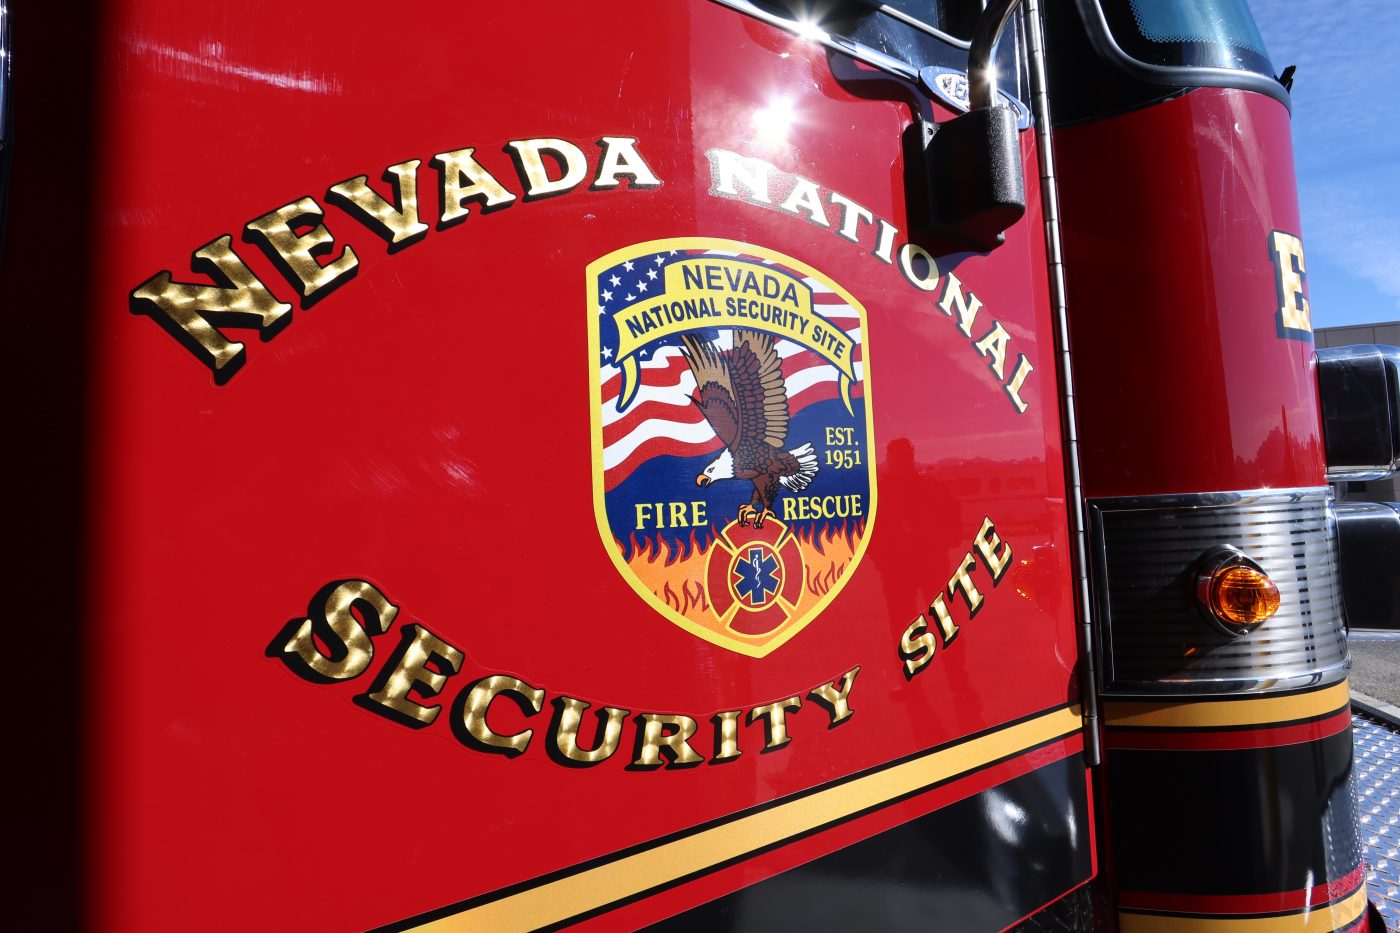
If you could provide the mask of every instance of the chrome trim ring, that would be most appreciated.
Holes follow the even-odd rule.
[[[1329,511],[1330,487],[1094,499],[1089,501],[1102,690],[1107,695],[1211,695],[1280,691],[1333,683],[1345,677],[1348,663],[1334,521]],[[1231,638],[1208,624],[1196,609],[1189,584],[1202,556],[1224,545],[1233,546],[1258,564],[1279,587],[1282,603],[1275,616],[1247,635]]]

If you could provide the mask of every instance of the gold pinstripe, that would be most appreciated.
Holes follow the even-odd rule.
[[[1208,918],[1141,914],[1128,911],[1119,911],[1120,933],[1331,933],[1355,922],[1365,912],[1367,900],[1365,884],[1353,894],[1342,900],[1308,911],[1281,916],[1257,918]]]
[[[1116,700],[1105,702],[1105,724],[1111,728],[1172,727],[1222,727],[1278,723],[1310,718],[1339,710],[1349,703],[1348,682],[1344,680],[1338,684],[1311,692],[1281,697],[1261,697],[1249,699],[1190,699],[1165,702],[1159,701]]]

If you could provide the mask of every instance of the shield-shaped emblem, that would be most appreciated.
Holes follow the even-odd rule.
[[[860,303],[836,282],[804,263],[762,247],[720,238],[678,238],[641,243],[610,253],[587,267],[595,515],[604,544],[618,570],[643,599],[672,623],[717,645],[754,657],[765,656],[810,624],[837,596],[863,556],[875,515],[876,498],[866,313]]]

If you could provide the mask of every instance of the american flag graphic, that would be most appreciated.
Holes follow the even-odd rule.
[[[640,385],[627,407],[619,412],[617,402],[623,388],[623,373],[616,363],[619,335],[611,313],[664,291],[664,268],[672,262],[702,256],[731,258],[757,262],[802,281],[812,290],[814,310],[854,341],[851,357],[856,378],[850,389],[853,404],[863,396],[863,342],[859,313],[823,283],[773,262],[733,252],[682,249],[635,256],[603,271],[596,282],[599,310],[599,368],[604,486],[609,492],[629,477],[639,466],[660,455],[689,457],[718,451],[723,445],[690,398],[696,389],[694,378],[680,350],[679,337],[661,338],[639,350]],[[792,415],[813,403],[840,397],[837,368],[820,354],[784,338],[777,343]],[[732,326],[743,326],[743,319],[725,317],[721,327],[698,328],[723,351],[732,348]]]

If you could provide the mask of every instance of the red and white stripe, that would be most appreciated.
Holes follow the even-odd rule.
[[[658,455],[691,456],[719,451],[723,446],[691,398],[696,390],[694,376],[678,347],[664,347],[639,364],[640,385],[628,409],[618,413],[616,403],[621,387],[621,370],[610,363],[600,367],[605,489],[611,490],[626,479],[639,465]],[[811,404],[840,396],[837,369],[820,355],[786,339],[775,343],[781,362],[792,415]],[[863,358],[859,314],[819,281],[804,279],[811,289],[816,312],[841,327],[854,343],[852,355],[857,379],[851,390],[852,399],[862,396]],[[732,348],[732,331],[725,330],[718,341],[721,350]]]

